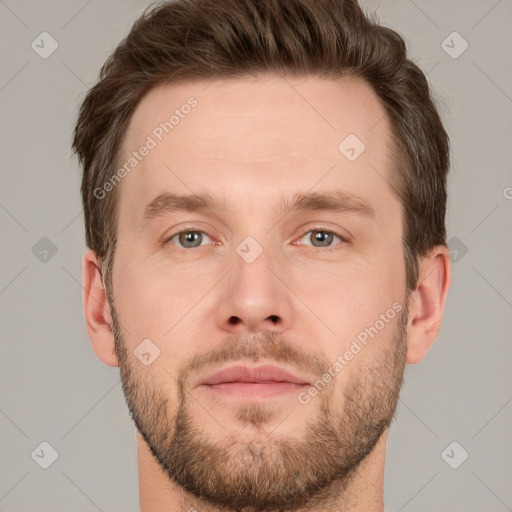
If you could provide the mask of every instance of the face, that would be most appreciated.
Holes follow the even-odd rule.
[[[333,487],[342,492],[356,469],[385,432],[393,416],[405,366],[408,310],[402,242],[402,209],[387,182],[391,173],[390,129],[383,109],[370,87],[358,78],[334,81],[266,75],[255,79],[190,83],[157,87],[142,100],[132,118],[123,150],[124,162],[145,144],[149,151],[139,150],[136,164],[118,185],[120,197],[117,242],[109,301],[124,393],[135,424],[165,473],[187,492],[219,507],[292,510],[326,502]],[[175,114],[171,127],[161,128]],[[179,197],[193,195],[196,201]]]

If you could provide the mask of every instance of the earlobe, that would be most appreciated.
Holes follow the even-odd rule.
[[[406,360],[407,364],[416,364],[423,360],[426,354],[438,335],[440,331],[446,298],[451,282],[451,265],[449,249],[445,246],[441,245],[431,249],[427,255],[420,260],[418,285],[412,293],[409,312],[407,353]]]
[[[115,342],[111,327],[112,318],[106,292],[101,273],[101,265],[95,252],[89,249],[83,255],[82,277],[83,283],[83,301],[84,313],[88,334],[94,351],[96,355],[103,363],[113,367],[118,366],[118,361],[115,352]]]

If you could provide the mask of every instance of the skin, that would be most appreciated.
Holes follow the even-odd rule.
[[[421,261],[417,288],[407,297],[402,242],[403,223],[401,206],[387,182],[390,175],[390,128],[383,108],[372,89],[361,79],[330,80],[269,75],[256,78],[192,82],[156,87],[141,101],[131,120],[124,147],[125,157],[141,146],[152,131],[193,95],[199,103],[118,185],[120,195],[118,227],[110,297],[104,289],[95,252],[88,250],[83,259],[84,308],[87,327],[95,354],[106,365],[119,366],[130,412],[136,424],[141,512],[230,510],[382,511],[385,455],[388,426],[393,417],[405,365],[421,362],[439,333],[445,301],[451,279],[449,251],[445,246],[434,247]],[[220,396],[196,384],[200,379],[236,362],[249,365],[274,364],[315,381],[350,347],[353,340],[397,303],[403,307],[307,404],[299,402],[297,391],[271,398]],[[374,219],[345,212],[279,212],[281,196],[310,191],[325,192],[342,189],[367,200],[377,213]],[[145,205],[164,191],[187,194],[207,192],[219,200],[221,208],[202,212],[175,212],[141,225]],[[340,153],[338,145],[349,134],[356,134],[367,148],[353,163]],[[134,356],[135,348],[148,337],[161,353],[148,367]],[[264,252],[250,264],[235,250],[247,236],[254,237]],[[178,236],[163,244],[172,235],[188,229],[205,233],[198,248],[180,247]],[[325,230],[345,236],[323,245],[314,239],[315,230]],[[286,496],[286,490],[295,485],[293,496]],[[215,485],[208,488],[208,476]]]

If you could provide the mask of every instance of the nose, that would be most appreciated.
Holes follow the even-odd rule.
[[[247,261],[237,253],[233,256],[233,268],[222,282],[222,286],[218,299],[218,306],[216,312],[216,320],[218,327],[230,333],[243,332],[255,333],[269,330],[284,332],[293,324],[293,291],[286,285],[287,277],[285,266],[277,256],[271,257],[270,250],[264,248],[262,253],[252,262]]]

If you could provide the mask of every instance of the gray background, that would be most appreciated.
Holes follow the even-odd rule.
[[[0,511],[122,511],[138,511],[138,487],[134,428],[125,404],[117,368],[106,367],[93,355],[82,314],[81,257],[85,248],[83,222],[79,192],[80,170],[69,146],[77,108],[86,90],[96,81],[99,68],[148,3],[142,0],[84,0],[40,2],[0,0],[0,33],[2,52],[0,71],[1,142],[0,226],[2,231],[0,289],[1,350],[0,371]],[[406,38],[410,54],[423,69],[436,92],[439,107],[451,138],[453,163],[449,180],[448,231],[453,257],[453,280],[440,336],[422,364],[407,367],[397,418],[390,431],[385,479],[385,499],[387,512],[512,510],[512,374],[510,370],[512,318],[512,200],[511,145],[512,124],[511,51],[512,1],[506,0],[441,1],[411,0],[366,0],[363,5]],[[44,60],[30,45],[45,30],[59,43],[56,51]],[[46,441],[58,452],[58,457],[47,470],[40,467],[41,442]],[[464,41],[449,35],[456,30],[470,46],[455,59]],[[449,466],[461,463],[465,451],[470,455],[456,470]],[[459,445],[443,451],[455,440]]]

